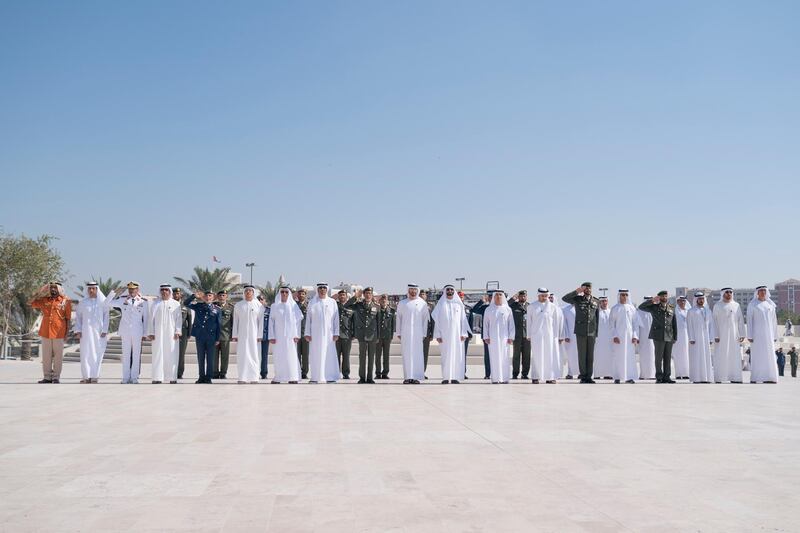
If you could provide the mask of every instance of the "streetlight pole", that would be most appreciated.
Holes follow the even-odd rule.
[[[253,268],[257,265],[253,262],[250,262],[245,264],[245,266],[250,268],[250,283],[252,286],[253,282]]]
[[[460,285],[459,289],[460,291],[463,290],[463,281],[467,278],[463,277],[458,277],[454,279],[456,280],[454,281],[458,281]]]

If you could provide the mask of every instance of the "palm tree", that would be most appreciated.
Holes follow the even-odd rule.
[[[95,276],[92,276],[92,280],[98,284],[98,289],[108,298],[111,294],[111,293],[120,288],[124,287],[123,283],[119,280],[115,280],[110,277],[104,280],[101,275],[95,280]],[[114,332],[118,331],[119,322],[121,314],[119,310],[112,308],[109,314],[109,332]],[[85,289],[85,285],[77,285],[75,293],[79,298],[83,298],[87,297]]]
[[[189,280],[177,276],[173,279],[181,284],[187,289],[192,292],[209,290],[215,292],[223,290],[229,291],[233,291],[239,288],[239,285],[229,280],[230,267],[210,269],[197,266],[193,270],[193,275]]]
[[[276,291],[276,289],[271,282],[267,282],[265,286],[261,287],[262,286],[256,287],[260,293],[264,298],[267,304],[271,304],[274,302]]]

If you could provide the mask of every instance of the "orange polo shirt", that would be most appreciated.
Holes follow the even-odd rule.
[[[44,338],[53,339],[61,339],[66,337],[71,314],[71,301],[67,298],[63,296],[45,297],[35,299],[31,304],[32,308],[41,310],[43,317],[39,331],[39,336]]]

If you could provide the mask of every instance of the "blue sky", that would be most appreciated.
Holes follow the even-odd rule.
[[[294,283],[349,281],[375,285],[378,290],[401,290],[408,281],[439,286],[463,275],[468,287],[499,279],[506,290],[545,285],[562,292],[589,278],[601,286],[629,288],[639,294],[678,285],[751,286],[800,276],[799,247],[785,245],[784,232],[798,230],[797,176],[800,165],[800,3],[787,1],[429,2],[26,2],[0,0],[0,223],[6,232],[56,235],[75,285],[93,275],[140,280],[148,291],[216,255],[239,272],[249,260],[257,263],[255,282],[273,280],[282,272]]]

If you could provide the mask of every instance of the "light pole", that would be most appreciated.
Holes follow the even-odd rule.
[[[250,262],[245,264],[245,266],[250,268],[250,283],[252,286],[253,282],[253,268],[257,265],[253,262]]]
[[[605,297],[608,290],[608,288],[599,288],[600,291],[602,291],[602,295]]]
[[[467,278],[463,277],[458,277],[454,279],[456,280],[454,281],[458,281],[460,285],[459,290],[462,291],[463,289],[463,281]]]

